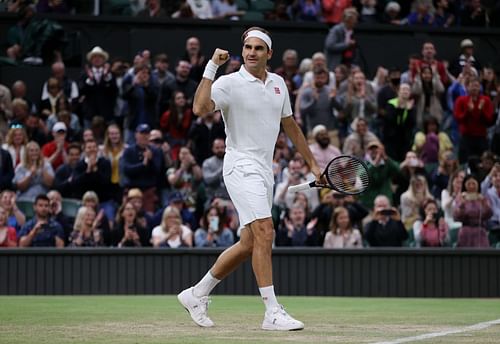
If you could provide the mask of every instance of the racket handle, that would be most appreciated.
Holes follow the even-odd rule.
[[[316,185],[315,181],[311,182],[308,182],[288,187],[288,192],[297,192],[309,189],[315,187]]]

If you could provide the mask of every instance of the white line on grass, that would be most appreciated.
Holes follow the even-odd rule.
[[[431,333],[423,334],[418,336],[401,338],[390,341],[378,342],[373,344],[397,344],[410,342],[424,340],[432,338],[444,336],[472,331],[482,330],[494,325],[500,325],[500,319],[479,323],[469,326],[452,330]]]

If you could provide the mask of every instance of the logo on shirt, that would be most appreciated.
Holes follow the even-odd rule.
[[[274,87],[275,94],[280,95],[280,91],[279,87]]]

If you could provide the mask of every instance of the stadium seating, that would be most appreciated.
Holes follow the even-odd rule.
[[[17,200],[16,202],[17,206],[21,212],[25,215],[26,219],[27,220],[31,219],[34,215],[33,203],[32,201],[22,200]]]
[[[75,218],[77,214],[78,210],[81,206],[82,204],[80,200],[76,199],[63,199],[62,202],[62,210],[64,215],[70,218]]]

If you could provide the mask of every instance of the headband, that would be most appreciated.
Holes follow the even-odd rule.
[[[272,47],[272,42],[270,36],[263,32],[258,30],[253,30],[248,32],[245,38],[245,42],[248,38],[253,37],[255,37],[260,39],[264,41],[267,45],[270,50]]]

